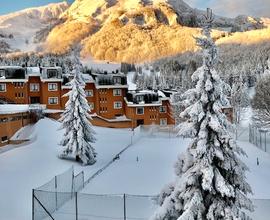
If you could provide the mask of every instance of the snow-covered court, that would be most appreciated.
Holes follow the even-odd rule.
[[[79,219],[84,220],[123,219],[123,194],[127,194],[126,201],[128,219],[146,219],[155,209],[152,198],[144,195],[157,195],[164,186],[174,179],[174,171],[173,167],[179,153],[183,152],[189,143],[188,139],[164,137],[157,135],[146,136],[144,135],[121,155],[119,159],[91,181],[80,193],[78,200],[81,215]],[[83,167],[74,162],[61,160],[56,157],[60,150],[57,144],[61,140],[62,131],[58,131],[59,123],[48,119],[43,119],[36,124],[32,136],[37,138],[31,144],[10,150],[0,154],[0,172],[1,176],[0,189],[0,219],[7,220],[30,220],[32,206],[31,201],[32,190],[48,181],[54,176],[65,171],[74,165],[76,173],[84,169],[86,178],[102,167],[130,143],[132,132],[127,129],[119,129],[95,128],[97,135],[96,149],[98,153],[97,163],[93,166]],[[264,212],[270,210],[270,190],[269,186],[270,180],[270,155],[263,152],[247,142],[238,142],[248,154],[248,158],[244,159],[250,169],[248,179],[253,189],[254,195],[251,196],[256,202]],[[54,213],[55,219],[71,219],[75,212],[74,201],[72,200],[60,209],[58,213]],[[263,213],[261,218],[256,217],[255,220],[267,220],[267,213]]]
[[[130,143],[131,131],[129,130],[119,130],[95,127],[95,130],[97,134],[97,141],[95,145],[98,155],[96,164],[90,167],[84,167],[74,162],[70,161],[62,160],[57,157],[61,149],[58,145],[62,137],[63,131],[59,129],[60,125],[59,123],[49,119],[43,119],[38,122],[32,132],[33,141],[31,144],[15,148],[10,150],[11,146],[7,147],[9,150],[0,154],[0,173],[1,177],[0,186],[0,220],[29,220],[32,216],[32,200],[31,196],[33,188],[37,188],[50,180],[56,175],[64,172],[72,166],[75,168],[75,174],[83,170],[84,170],[86,178],[98,170],[110,161],[112,157],[124,148]],[[23,135],[28,132],[22,132]]]

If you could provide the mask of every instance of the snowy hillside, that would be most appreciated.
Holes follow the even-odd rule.
[[[70,6],[65,2],[60,3],[50,4],[46,6],[34,8],[31,8],[1,16],[0,17],[0,42],[5,42],[11,47],[7,50],[13,51],[16,50],[29,51],[34,50],[37,45],[34,42],[34,38],[37,32],[41,30],[49,27],[55,23],[59,21],[59,16]]]
[[[98,0],[94,1],[90,0],[76,0],[70,7],[61,17],[66,21],[56,26],[49,35],[44,47],[47,51],[52,52],[63,53],[69,50],[70,46],[80,42],[83,46],[82,54],[87,57],[89,55],[99,60],[106,60],[131,63],[145,61],[195,50],[196,48],[193,36],[199,35],[198,29],[201,25],[202,16],[204,12],[190,7],[183,0]],[[265,20],[258,19],[245,16],[240,16],[234,19],[217,16],[213,24],[219,31],[214,32],[215,38],[225,37],[227,31],[244,31],[263,28]],[[66,36],[60,39],[59,36]]]
[[[183,53],[189,51],[193,51],[197,49],[193,37],[199,35],[199,29],[204,12],[200,10],[192,8],[182,0],[94,0],[76,0],[70,7],[66,2],[51,4],[41,7],[28,9],[2,16],[0,16],[0,52],[13,52],[19,50],[24,52],[31,51],[66,53],[72,45],[79,43],[83,46],[82,54],[86,59],[90,56],[97,60],[104,60],[120,62],[138,63]],[[216,16],[214,23],[216,30],[213,34],[216,39],[223,39],[226,35],[234,36],[234,34],[228,34],[227,31],[245,31],[264,28],[269,26],[270,20],[266,18],[254,18],[247,16],[239,16],[234,19]]]

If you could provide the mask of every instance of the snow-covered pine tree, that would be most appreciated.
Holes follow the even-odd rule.
[[[251,192],[251,188],[246,179],[245,173],[248,169],[246,165],[239,159],[239,155],[245,155],[244,151],[236,145],[228,130],[230,124],[225,116],[222,112],[222,106],[227,105],[227,99],[223,92],[225,84],[224,84],[215,70],[214,65],[217,59],[217,49],[210,35],[211,31],[212,13],[209,9],[206,18],[205,26],[202,31],[203,37],[196,38],[197,44],[202,48],[204,61],[202,66],[193,74],[192,79],[196,84],[196,87],[187,91],[184,95],[186,99],[183,104],[187,107],[181,114],[182,118],[187,118],[186,122],[180,125],[180,132],[182,136],[189,135],[193,139],[185,154],[181,155],[175,165],[176,180],[164,189],[160,195],[160,206],[152,218],[154,220],[239,220],[243,209],[252,210],[253,206],[251,200],[247,198],[247,194]]]
[[[231,91],[231,104],[234,109],[234,113],[235,123],[239,124],[240,122],[243,109],[244,108],[248,107],[250,104],[250,100],[248,88],[247,84],[244,81],[242,74],[240,72],[239,78],[234,82],[233,83]]]
[[[269,74],[266,69],[265,71],[261,78],[259,79],[255,88],[255,94],[252,101],[253,117],[252,115],[253,123],[256,127],[265,129],[270,130],[270,97],[269,90],[270,78],[270,74]]]
[[[96,140],[94,136],[95,133],[92,127],[90,120],[93,120],[89,114],[90,108],[87,102],[85,92],[83,88],[84,82],[81,71],[82,66],[79,60],[78,56],[73,54],[73,58],[74,64],[72,74],[74,77],[70,83],[72,90],[65,95],[69,97],[67,104],[66,102],[65,110],[60,120],[63,123],[61,128],[65,130],[64,136],[60,144],[65,148],[59,158],[75,157],[76,159],[81,161],[85,165],[93,165],[96,161],[96,154],[95,150],[92,145]]]

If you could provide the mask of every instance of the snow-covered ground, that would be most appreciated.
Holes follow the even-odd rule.
[[[86,173],[86,178],[105,165],[117,153],[130,143],[131,137],[131,131],[95,127],[97,134],[97,142],[95,146],[98,153],[98,161],[94,166],[82,167],[74,162],[61,160],[56,157],[60,150],[57,144],[61,138],[63,131],[58,131],[59,123],[48,119],[43,119],[36,124],[32,131],[37,135],[36,142],[0,154],[0,172],[1,176],[0,187],[0,219],[19,220],[27,220],[31,219],[31,190],[43,184],[48,181],[54,176],[67,170],[71,165],[75,165],[75,169],[76,173],[82,170]],[[85,187],[82,193],[106,194],[119,194],[154,195],[158,194],[163,186],[173,180],[174,176],[173,169],[173,165],[176,160],[179,153],[186,149],[189,139],[157,137],[143,137],[129,149],[121,155],[119,160],[114,163]],[[270,179],[270,155],[258,150],[257,148],[245,141],[239,141],[239,143],[246,151],[249,157],[244,159],[251,171],[248,175],[248,179],[254,191],[252,198],[261,199],[270,199],[270,191],[269,187]],[[269,200],[261,200],[265,206],[270,208]],[[261,163],[257,166],[257,157]],[[25,130],[24,134],[28,134]],[[120,199],[119,204],[122,204]]]
[[[178,138],[174,138],[170,139],[166,138],[152,138],[143,138],[121,156],[120,160],[86,186],[83,192],[87,193],[104,194],[121,194],[126,193],[131,194],[150,195],[154,195],[158,194],[163,186],[173,180],[174,175],[173,165],[177,158],[177,155],[185,150],[189,141]],[[270,155],[261,151],[248,142],[238,141],[239,145],[245,150],[248,156],[243,158],[250,170],[247,175],[248,177],[248,181],[252,187],[254,195],[251,195],[251,198],[258,199],[270,199],[270,191],[269,187],[270,181]],[[257,163],[257,157],[260,163],[258,167]],[[136,157],[138,156],[139,161],[137,162]]]
[[[135,84],[133,78],[134,80],[134,76],[135,72],[128,72],[127,77],[127,81],[129,88],[128,89],[132,91],[137,89],[137,85]]]
[[[0,173],[1,177],[0,186],[0,220],[27,220],[31,219],[31,210],[32,206],[31,201],[31,197],[32,189],[42,185],[56,175],[65,171],[73,165],[75,166],[75,173],[84,170],[86,178],[108,163],[112,158],[115,155],[130,143],[130,138],[131,132],[128,130],[120,130],[95,127],[97,134],[97,141],[95,145],[98,155],[96,164],[90,167],[83,167],[76,163],[70,161],[60,160],[57,156],[61,149],[57,144],[60,142],[63,131],[58,131],[59,123],[48,119],[43,119],[36,124],[33,132],[37,135],[37,139],[29,145],[18,147],[0,154]],[[26,134],[27,130],[23,133]]]
[[[90,67],[95,70],[105,71],[110,72],[118,70],[120,70],[121,66],[121,64],[120,63],[116,63],[107,61],[102,61],[94,60],[93,58],[89,57],[82,59],[81,61],[85,66]]]

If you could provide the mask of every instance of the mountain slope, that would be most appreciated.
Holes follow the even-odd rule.
[[[19,50],[24,52],[31,51],[62,53],[66,53],[72,46],[78,43],[82,43],[82,55],[86,57],[90,56],[96,59],[123,62],[137,63],[174,55],[197,50],[193,36],[200,34],[200,29],[202,17],[204,12],[190,7],[182,0],[77,0],[70,6],[65,2],[59,3],[37,8],[28,9],[0,17],[0,53],[13,52]],[[253,18],[246,16],[242,16],[232,19],[216,16],[214,23],[215,30],[213,34],[220,45],[238,43],[240,38],[248,42],[270,41],[269,30],[265,29],[258,31],[250,31],[248,30],[261,29],[270,24],[270,19]],[[244,33],[230,33],[236,31],[241,31]]]
[[[64,53],[68,51],[73,44],[80,43],[83,45],[82,56],[91,56],[96,59],[123,62],[139,62],[156,59],[161,57],[173,55],[184,52],[196,50],[195,42],[193,36],[199,34],[199,28],[204,11],[190,8],[183,0],[80,0],[76,0],[67,11],[64,12],[61,17],[65,22],[58,25],[50,32],[44,46],[45,50],[49,52]],[[235,19],[230,19],[216,16],[214,25],[218,29],[214,34],[217,39],[227,35],[226,30],[243,31],[263,28],[263,24],[260,19],[256,19],[245,16],[240,16]]]
[[[44,29],[48,28],[54,24],[59,22],[60,16],[69,6],[65,1],[61,3],[49,4],[49,5],[41,7],[27,9],[17,12],[6,15],[0,16],[0,42],[4,42],[10,46],[9,50],[12,51],[17,50],[21,50],[25,51],[34,50],[37,45],[33,43],[36,33]]]

